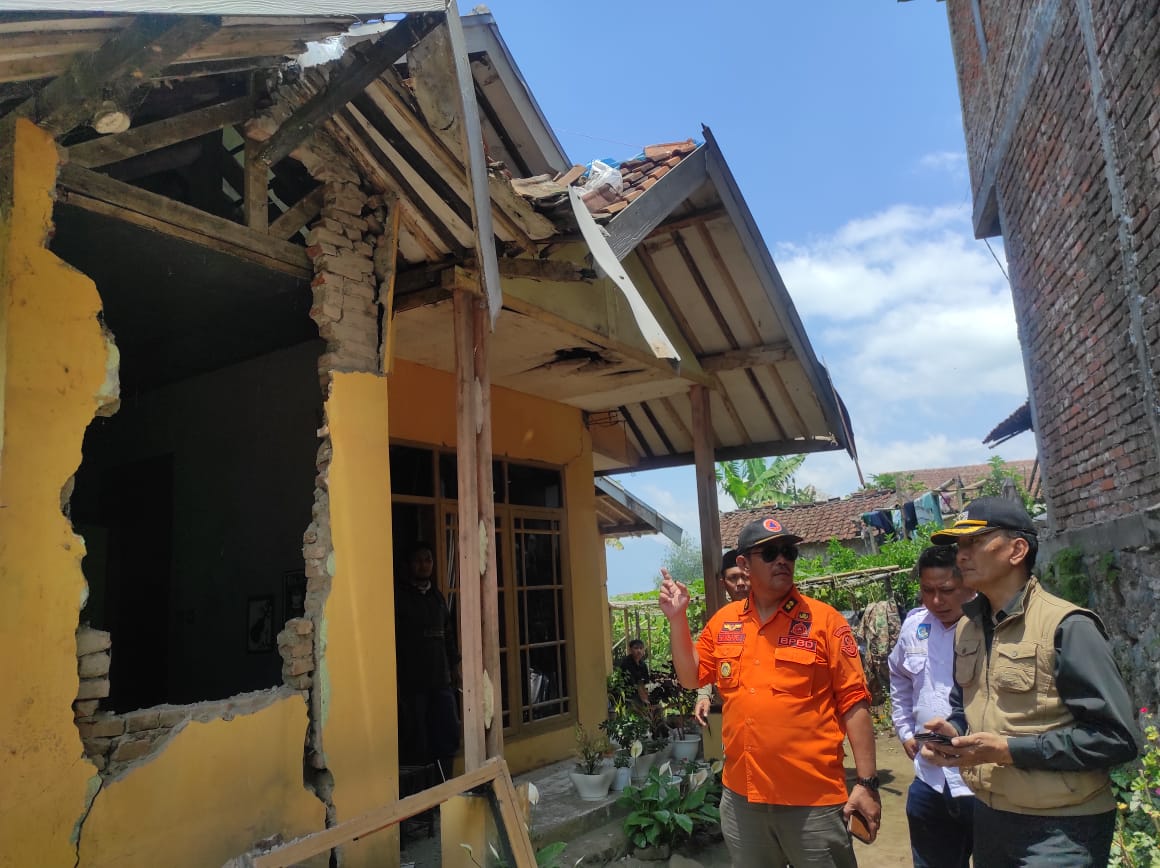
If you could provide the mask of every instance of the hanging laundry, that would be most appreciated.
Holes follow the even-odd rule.
[[[894,526],[888,513],[882,510],[867,511],[860,516],[863,522],[881,532],[891,534],[895,532]]]
[[[894,509],[889,511],[892,522],[895,530],[896,538],[900,540],[904,538],[904,523],[901,509]]]
[[[918,526],[915,503],[912,501],[906,501],[903,505],[902,509],[905,529],[907,537],[911,539]]]
[[[939,499],[933,492],[927,491],[914,501],[916,515],[919,525],[933,525],[938,528],[943,528],[942,516]]]

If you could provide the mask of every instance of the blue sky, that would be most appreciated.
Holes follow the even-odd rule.
[[[995,453],[980,444],[984,435],[1027,397],[1008,284],[989,249],[971,233],[969,181],[945,4],[929,0],[844,0],[730,4],[607,4],[495,0],[488,6],[544,113],[573,161],[631,157],[648,144],[699,136],[702,122],[713,130],[789,289],[817,355],[825,362],[850,411],[864,474],[982,462]],[[622,475],[620,481],[697,537],[695,484],[691,467]],[[608,551],[609,594],[652,588],[667,542],[657,537],[625,540],[624,551]],[[859,486],[854,465],[843,452],[809,456],[796,479],[830,496],[845,495]],[[1034,438],[1026,433],[997,450],[1007,460],[1034,457]],[[990,243],[1006,268],[1000,241]]]

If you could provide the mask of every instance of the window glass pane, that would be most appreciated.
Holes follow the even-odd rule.
[[[447,452],[439,452],[439,497],[455,500],[458,496],[457,459],[455,453]]]
[[[562,489],[561,476],[558,470],[508,463],[508,502],[513,504],[554,508],[562,508]]]
[[[431,450],[399,445],[390,445],[389,450],[392,493],[397,494],[430,497],[434,497],[433,454]]]
[[[494,503],[504,503],[506,496],[506,486],[504,483],[504,469],[503,462],[494,459],[493,464],[493,479]]]
[[[556,577],[557,562],[553,552],[558,546],[558,533],[517,533],[516,538],[520,554],[516,564],[516,584],[521,587],[532,586],[549,586],[557,584]]]
[[[556,625],[555,591],[551,590],[526,591],[527,607],[527,628],[528,642],[532,644],[554,641],[560,638]]]

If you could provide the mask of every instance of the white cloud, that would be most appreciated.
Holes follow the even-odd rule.
[[[942,151],[927,154],[921,157],[917,166],[921,170],[946,172],[957,176],[966,174],[967,164],[967,155],[963,152]]]

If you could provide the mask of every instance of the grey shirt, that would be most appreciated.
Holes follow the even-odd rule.
[[[1072,771],[1110,767],[1134,759],[1139,751],[1131,701],[1101,626],[1085,612],[1075,612],[1062,620],[1054,635],[1056,688],[1064,704],[1076,719],[1072,725],[1032,735],[1009,737],[1008,744],[1015,766],[1020,768]],[[992,617],[990,603],[982,593],[963,606],[964,615],[983,626],[988,664],[995,627],[1015,611],[1022,611],[1023,591]],[[962,689],[957,683],[952,690],[950,722],[962,735],[967,732]]]

